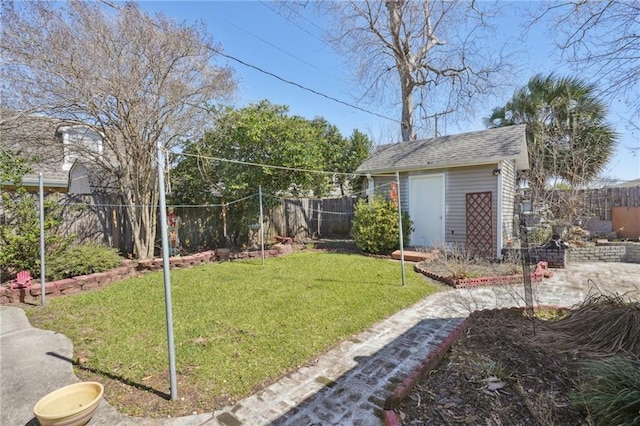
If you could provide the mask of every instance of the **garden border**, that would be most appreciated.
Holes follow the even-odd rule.
[[[523,274],[499,276],[494,276],[474,278],[460,279],[442,276],[432,272],[418,263],[413,267],[416,271],[428,277],[445,283],[455,288],[472,288],[482,286],[501,285],[521,283],[523,280]],[[537,282],[542,280],[542,278],[549,278],[554,274],[548,268],[548,263],[544,260],[537,263],[535,271],[530,274],[531,280]]]

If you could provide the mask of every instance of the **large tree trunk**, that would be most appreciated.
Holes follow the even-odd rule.
[[[147,176],[146,186],[137,185],[138,191],[133,190],[133,185],[122,189],[125,194],[125,202],[127,210],[127,217],[131,227],[134,246],[134,253],[137,258],[142,259],[151,258],[154,254],[157,219],[158,193],[155,187],[156,180],[151,178],[151,176]]]
[[[400,10],[401,3],[394,1],[388,1],[384,3],[389,12],[389,26],[391,34],[394,56],[401,88],[402,109],[401,116],[401,131],[402,141],[408,141],[413,140],[417,137],[414,132],[414,110],[413,93],[415,86],[415,82],[412,73],[412,65],[413,63],[410,50],[406,44],[401,39],[402,18]]]
[[[416,135],[414,131],[414,118],[413,114],[414,110],[414,106],[412,93],[413,93],[412,85],[408,82],[403,81],[402,100],[402,112],[401,119],[402,117],[401,127],[402,141],[416,140]],[[401,77],[402,81],[402,74],[400,71]]]

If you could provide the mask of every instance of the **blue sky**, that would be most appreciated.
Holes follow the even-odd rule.
[[[321,30],[324,26],[321,18],[308,14],[297,19],[285,15],[276,2],[262,1],[142,1],[140,6],[150,13],[160,12],[179,21],[191,24],[200,19],[226,53],[245,62],[319,92],[395,120],[399,119],[400,109],[393,105],[372,104],[357,102],[360,92],[348,66],[348,58],[340,57],[323,41]],[[232,67],[239,82],[234,104],[239,108],[266,98],[276,104],[288,105],[291,113],[309,118],[320,116],[339,127],[344,136],[348,136],[356,128],[368,134],[377,144],[399,141],[399,125],[395,122],[338,103],[291,85],[234,61],[221,58],[221,62]],[[497,37],[518,47],[518,66],[514,78],[504,84],[504,91],[482,101],[482,109],[467,120],[440,130],[450,134],[483,129],[482,118],[488,115],[493,107],[503,105],[517,87],[524,85],[533,74],[553,72],[563,74],[571,71],[556,60],[553,43],[547,28],[540,26],[524,31],[522,26],[527,21],[526,2],[503,2],[504,13],[497,23]],[[625,129],[624,121],[618,116],[625,111],[623,102],[614,102],[610,120],[622,136],[614,156],[607,167],[603,177],[629,180],[640,177],[640,155],[632,156],[629,147],[638,145],[638,137]],[[580,76],[590,81],[588,76]]]

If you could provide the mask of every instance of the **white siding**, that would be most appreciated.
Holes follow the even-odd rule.
[[[503,241],[501,242],[500,249],[504,246],[506,240],[516,238],[517,224],[514,223],[515,207],[515,198],[517,187],[517,180],[515,160],[508,160],[503,162],[502,166],[503,192],[503,218],[502,222],[503,236]]]
[[[445,241],[448,243],[454,243],[462,246],[466,245],[467,230],[466,223],[466,194],[480,192],[492,192],[492,207],[493,233],[492,237],[495,242],[496,234],[497,206],[497,177],[492,174],[497,165],[495,165],[458,168],[449,170],[447,174],[446,195],[445,226]]]

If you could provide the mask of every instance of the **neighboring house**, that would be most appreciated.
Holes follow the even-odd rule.
[[[399,194],[403,211],[408,212],[413,224],[414,230],[409,237],[409,243],[414,246],[435,246],[445,244],[461,245],[472,251],[499,256],[503,246],[514,234],[515,195],[517,188],[517,172],[529,168],[526,140],[526,124],[459,134],[379,146],[356,171],[368,174],[368,189],[370,196],[374,193],[388,193],[396,180],[396,172],[399,172],[400,182]]]
[[[121,208],[117,184],[98,163],[104,161],[109,151],[104,149],[102,136],[88,126],[35,115],[27,115],[12,111],[2,110],[0,114],[0,147],[18,153],[30,161],[31,172],[23,177],[22,184],[30,193],[37,193],[39,189],[39,173],[42,173],[45,196],[63,206],[62,213],[63,222],[59,230],[63,234],[76,236],[77,241],[98,241],[120,249],[124,253],[130,253],[132,249],[125,218],[126,212]],[[13,182],[0,182],[1,191],[10,191],[14,189]],[[3,207],[0,203],[0,220],[4,220]]]
[[[0,144],[30,160],[32,172],[23,177],[23,184],[29,191],[37,191],[39,184],[39,173],[43,173],[43,184],[46,192],[54,192],[84,194],[91,194],[97,192],[113,192],[115,188],[106,178],[106,174],[100,171],[95,164],[96,160],[102,160],[103,153],[103,140],[101,135],[87,126],[34,115],[20,115],[19,113],[3,111],[0,121]],[[10,189],[10,182],[0,182],[5,189]]]

